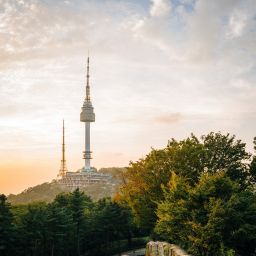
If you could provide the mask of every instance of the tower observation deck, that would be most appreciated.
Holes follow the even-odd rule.
[[[91,171],[91,168],[90,161],[92,158],[91,156],[92,152],[90,148],[90,124],[91,122],[95,122],[95,116],[94,109],[92,105],[90,97],[89,72],[89,56],[87,59],[87,65],[86,84],[86,95],[81,110],[80,117],[80,121],[85,123],[85,149],[83,152],[83,159],[85,159],[85,165],[83,169],[83,171]]]

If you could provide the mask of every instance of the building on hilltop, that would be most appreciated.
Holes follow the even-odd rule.
[[[80,116],[80,121],[85,123],[85,149],[83,152],[83,159],[85,159],[85,163],[84,167],[76,172],[69,172],[66,167],[65,150],[65,132],[64,121],[63,119],[62,140],[62,154],[61,165],[58,176],[58,183],[65,186],[72,188],[79,188],[86,187],[92,184],[99,183],[111,183],[111,175],[102,173],[97,171],[96,169],[91,167],[91,163],[90,163],[92,152],[90,148],[90,123],[95,121],[95,115],[90,96],[89,73],[89,56],[87,59],[87,64],[86,87],[86,94],[81,111]]]

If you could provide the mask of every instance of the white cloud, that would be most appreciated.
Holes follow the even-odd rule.
[[[161,17],[166,16],[170,13],[171,9],[171,4],[169,0],[151,0],[152,4],[150,11],[151,16],[157,17]]]
[[[238,37],[242,36],[243,31],[246,25],[247,17],[245,14],[237,11],[236,11],[230,16],[229,23],[229,30],[227,34],[227,36],[232,37]]]

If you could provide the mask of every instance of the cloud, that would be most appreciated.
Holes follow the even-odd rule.
[[[96,13],[92,5],[91,12],[87,10],[87,5],[83,6],[81,12],[75,9],[75,3],[66,5],[65,3],[57,2],[51,5],[39,0],[29,0],[25,2],[21,1],[10,1],[4,3],[0,3],[0,7],[3,11],[1,16],[0,39],[0,64],[2,67],[15,62],[20,62],[37,59],[43,59],[48,60],[49,58],[62,57],[65,50],[65,56],[77,54],[82,50],[86,52],[90,44],[88,39],[91,35],[91,40],[99,35],[96,33],[90,34],[89,32],[94,29],[94,20],[98,19],[97,25],[101,22],[102,26],[108,22],[105,19],[108,15],[100,16],[100,10],[98,10],[99,17],[95,17]],[[100,27],[98,26],[97,30],[100,34]],[[83,4],[79,0],[77,4]]]
[[[233,38],[242,36],[243,31],[246,25],[247,20],[247,16],[243,13],[236,11],[230,16],[229,23],[229,31],[227,34],[227,36]]]
[[[15,102],[8,102],[10,103],[5,103],[1,105],[0,110],[0,114],[2,117],[4,116],[8,117],[13,116],[26,112],[26,113],[30,112],[34,112],[35,109],[34,106],[27,106],[22,104],[18,104]]]
[[[151,16],[157,17],[161,17],[165,16],[169,14],[171,10],[171,2],[168,0],[151,0],[152,4],[150,11]]]
[[[183,115],[182,117],[181,113],[169,113],[171,114],[160,115],[153,118],[152,121],[157,123],[160,124],[174,124],[181,121],[183,119]]]
[[[144,113],[132,113],[125,117],[120,117],[113,121],[116,123],[120,123],[124,124],[125,123],[130,125],[133,124],[135,125],[139,123],[140,124],[147,125],[147,126],[151,123],[155,123],[159,125],[163,125],[174,124],[184,119],[184,115],[180,113],[163,113],[165,114],[160,113],[156,113],[156,111],[155,110],[153,114],[151,109],[151,112],[148,112],[144,111]]]
[[[110,4],[96,2],[79,1],[72,3],[57,2],[50,4],[37,0],[28,1],[13,1],[2,4],[3,13],[1,17],[0,42],[1,53],[0,68],[17,61],[21,62],[36,59],[61,58],[65,50],[65,56],[78,56],[89,48],[96,52],[106,54],[113,54],[118,57],[131,58],[146,56],[152,48],[169,59],[169,63],[182,66],[199,66],[208,63],[222,63],[234,65],[239,65],[240,56],[236,56],[233,50],[236,47],[248,49],[248,56],[254,52],[255,33],[252,28],[255,24],[255,8],[249,8],[253,5],[250,0],[246,0],[243,6],[239,0],[221,1],[213,1],[208,5],[203,1],[178,1],[175,5],[169,0],[153,0],[148,14],[140,12],[139,4],[109,2]],[[113,15],[114,10],[119,10],[119,15]],[[221,56],[222,51],[226,51],[225,57]],[[233,41],[240,37],[241,41]],[[248,63],[247,59],[242,63]]]

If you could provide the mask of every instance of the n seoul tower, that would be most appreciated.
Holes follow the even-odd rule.
[[[94,109],[91,102],[90,95],[89,75],[89,56],[87,59],[87,66],[86,85],[86,95],[83,104],[82,109],[81,107],[80,120],[81,122],[85,122],[85,151],[83,151],[83,159],[85,159],[85,165],[83,169],[83,171],[91,171],[90,160],[92,159],[91,154],[92,153],[90,149],[90,124],[91,122],[95,122],[95,116]]]

